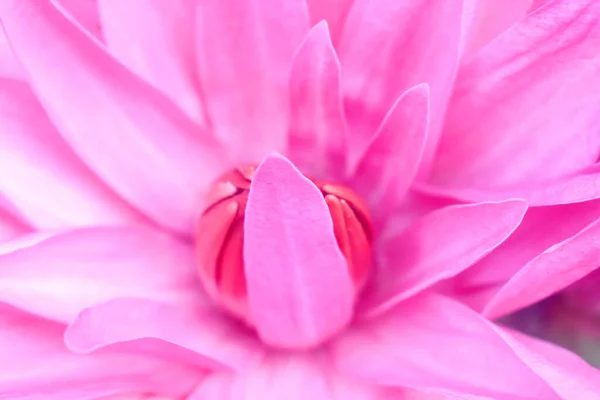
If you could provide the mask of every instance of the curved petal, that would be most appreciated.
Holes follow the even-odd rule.
[[[32,226],[41,229],[54,229],[76,226],[135,223],[140,223],[143,219],[138,213],[120,199],[92,174],[82,162],[74,155],[54,128],[28,86],[24,82],[0,78],[0,143],[0,191]]]
[[[158,0],[129,0],[125,1],[97,0],[102,23],[103,34],[109,51],[128,67],[163,92],[192,118],[200,124],[204,124],[204,116],[196,79],[194,39],[194,17],[196,0],[188,0],[169,2]]]
[[[393,238],[388,239],[382,246],[378,272],[373,281],[373,286],[362,305],[367,315],[372,317],[388,310],[399,302],[420,292],[440,281],[456,275],[467,268],[497,247],[518,227],[527,209],[527,204],[520,200],[510,200],[500,203],[485,203],[469,205],[450,206],[430,213]]]
[[[244,223],[244,257],[250,318],[256,326],[259,336],[266,342],[273,345],[296,348],[310,347],[321,342],[336,333],[348,323],[353,313],[354,299],[354,288],[348,269],[347,263],[337,243],[329,210],[321,192],[311,181],[306,178],[286,159],[280,156],[272,155],[264,160],[257,169],[250,188]]]
[[[580,172],[572,175],[547,182],[535,183],[525,183],[518,185],[506,187],[481,188],[473,187],[447,187],[424,184],[419,184],[415,189],[421,192],[437,196],[442,196],[470,202],[495,201],[516,197],[526,199],[531,206],[541,206],[577,203],[600,198],[600,163],[595,165]]]
[[[371,211],[376,219],[380,220],[389,216],[401,202],[408,190],[418,170],[427,140],[427,135],[429,124],[429,88],[427,84],[422,84],[409,89],[398,98],[385,118],[364,152],[354,170],[354,176],[350,179],[350,183],[356,191],[364,197],[371,206]]]
[[[420,389],[443,390],[502,399],[504,395],[521,396],[532,399],[559,400],[545,382],[533,373],[479,314],[452,300],[434,295],[423,295],[402,304],[386,315],[355,327],[333,344],[335,364],[345,376],[371,384],[392,387],[406,386]]]
[[[72,322],[65,333],[65,341],[69,349],[77,353],[88,353],[110,346],[128,353],[147,353],[210,369],[240,369],[256,363],[262,354],[262,346],[245,327],[240,325],[207,306],[163,303],[145,299],[127,298],[120,298],[87,308]]]
[[[197,59],[201,84],[208,115],[216,135],[224,140],[235,157],[247,162],[255,162],[273,151],[279,151],[284,147],[288,125],[288,110],[289,96],[287,86],[288,76],[294,52],[308,32],[308,13],[304,0],[204,0],[198,3],[196,26]]]
[[[449,108],[432,179],[434,183],[448,186],[503,187],[529,182],[544,182],[572,175],[596,162],[600,151],[600,137],[598,133],[600,102],[600,81],[597,77],[600,72],[600,3],[594,0],[557,0],[533,13],[499,37],[461,69]]]
[[[18,400],[42,399],[47,400],[89,400],[118,393],[141,392],[151,392],[174,396],[182,396],[189,392],[201,378],[202,372],[171,361],[118,353],[107,352],[90,356],[75,355],[65,348],[62,338],[63,325],[36,318],[2,306],[0,313],[0,360],[0,393],[3,397]]]
[[[343,29],[347,15],[352,7],[354,0],[307,0],[310,17],[311,27],[324,20],[327,22],[331,36],[331,40],[334,45],[337,45]]]
[[[554,246],[572,237],[600,217],[600,199],[583,203],[546,207],[537,207],[529,209],[522,222],[512,235],[489,255],[467,270],[458,278],[462,286],[467,287],[483,285],[497,285],[497,289],[506,282],[530,261]]]
[[[122,196],[163,226],[185,233],[191,231],[202,191],[213,178],[221,163],[217,148],[197,142],[194,137],[197,127],[175,108],[169,101],[108,55],[100,45],[77,27],[46,0],[8,0],[0,2],[0,19],[14,50],[27,71],[32,84],[52,119],[66,140],[93,170],[115,189]]]
[[[557,292],[575,282],[600,267],[600,218],[574,236],[549,248],[528,263],[519,271],[504,285],[498,291],[485,307],[483,313],[490,317],[496,317],[507,314],[534,303]]]
[[[422,166],[423,172],[428,169],[436,147],[447,100],[454,81],[459,58],[461,26],[462,0],[452,1],[406,0],[385,1],[355,0],[346,21],[338,49],[343,72],[345,102],[349,125],[353,127],[353,141],[360,147],[368,142],[388,111],[400,94],[412,86],[425,82],[431,87],[431,115],[430,128]]]
[[[330,39],[327,24],[323,21],[313,28],[294,56],[290,77],[290,126],[287,156],[304,171],[314,176],[328,177],[330,179],[341,179],[345,177],[346,168],[346,122],[342,106],[340,75],[340,65]]]
[[[323,400],[391,400],[393,397],[386,397],[385,390],[360,384],[346,379],[338,374],[330,365],[324,354],[312,353],[303,354],[295,354],[273,355],[265,360],[262,365],[244,372],[234,374],[220,373],[211,374],[204,379],[188,400],[252,400],[256,399],[267,400],[302,400],[306,399]]]
[[[52,234],[38,234],[0,254],[2,269],[0,276],[0,300],[44,317],[68,323],[83,309],[114,298],[130,296],[169,302],[186,301],[195,301],[199,291],[195,278],[193,249],[185,243],[153,231],[140,228],[84,228]]]

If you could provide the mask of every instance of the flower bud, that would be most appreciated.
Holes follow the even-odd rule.
[[[196,246],[201,280],[208,294],[217,302],[241,318],[246,320],[246,283],[243,256],[244,216],[251,182],[255,171],[255,166],[237,168],[222,175],[213,185],[207,195],[205,208],[199,220],[196,238]],[[348,264],[349,273],[358,291],[364,285],[370,269],[372,232],[371,220],[366,204],[351,190],[343,186],[321,181],[313,181],[323,194],[331,215],[335,235],[338,245]]]

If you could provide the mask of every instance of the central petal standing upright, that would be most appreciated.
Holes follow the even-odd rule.
[[[372,239],[371,219],[366,204],[351,190],[343,186],[321,181],[312,181],[301,174],[290,161],[279,155],[271,155],[258,167],[241,167],[223,175],[215,183],[207,198],[207,206],[199,221],[197,239],[201,279],[209,295],[220,304],[256,328],[261,338],[272,345],[289,348],[304,348],[316,345],[331,337],[346,325],[352,316],[356,294],[367,279],[371,261],[370,246]]]

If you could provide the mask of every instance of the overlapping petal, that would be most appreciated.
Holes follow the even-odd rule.
[[[10,201],[24,219],[37,229],[54,229],[78,226],[112,224],[140,224],[144,220],[137,212],[119,198],[82,163],[62,139],[44,112],[31,89],[23,81],[0,79],[0,166],[0,190],[5,198]]]
[[[427,136],[430,118],[430,105],[429,88],[427,84],[421,84],[411,88],[404,93],[396,101],[371,140],[355,167],[348,183],[372,205],[372,213],[381,227],[381,220],[388,217],[403,200],[417,173],[427,141]]]
[[[290,77],[290,128],[286,154],[294,164],[299,166],[305,174],[340,179],[345,178],[346,168],[346,122],[343,110],[340,75],[340,65],[329,35],[328,26],[324,21],[313,28],[294,56]]]
[[[19,59],[26,69],[31,83],[51,118],[66,140],[90,167],[122,196],[163,226],[185,233],[190,232],[202,191],[214,176],[220,164],[218,149],[208,142],[201,144],[198,128],[164,97],[115,60],[97,43],[63,15],[46,0],[8,0],[0,3],[0,21]]]
[[[559,399],[549,386],[531,370],[479,314],[456,302],[436,295],[425,294],[399,305],[386,315],[355,327],[334,344],[336,366],[349,377],[385,387],[410,387],[500,398],[504,395],[544,400]]]
[[[159,359],[128,354],[108,352],[91,357],[72,354],[64,347],[62,336],[64,325],[39,319],[1,305],[0,317],[0,392],[3,397],[18,400],[44,399],[51,400],[90,400],[117,393],[142,392],[152,392],[172,396],[182,396],[189,392],[201,379],[202,372],[179,363]]]
[[[435,183],[461,187],[501,187],[529,183],[550,182],[580,173],[597,161],[600,150],[600,137],[598,133],[600,98],[600,82],[597,78],[600,68],[600,21],[600,3],[592,0],[557,0],[538,10],[500,36],[461,69],[453,94],[432,178]]]
[[[70,325],[65,333],[65,340],[69,349],[77,353],[88,354],[107,347],[126,353],[147,354],[188,364],[211,370],[236,370],[250,367],[260,359],[263,351],[262,345],[252,337],[246,328],[222,315],[210,305],[194,304],[179,302],[170,304],[153,300],[134,298],[120,298],[90,307],[83,311]]]
[[[356,149],[360,151],[373,135],[389,109],[403,92],[413,86],[424,82],[429,84],[431,97],[431,113],[430,128],[422,166],[423,171],[427,170],[434,153],[443,117],[446,102],[453,84],[459,57],[462,13],[462,1],[445,1],[409,0],[385,1],[355,0],[346,20],[338,48],[343,74],[346,111]]]
[[[527,204],[520,200],[510,200],[506,202],[451,206],[430,213],[397,235],[386,238],[378,250],[378,267],[373,278],[371,290],[367,292],[363,306],[368,316],[379,315],[399,302],[413,296],[440,281],[457,275],[497,247],[517,228],[527,209]]]
[[[198,285],[195,279],[193,249],[179,240],[151,230],[140,228],[80,228],[79,229],[56,233],[40,233],[18,241],[13,245],[6,243],[7,251],[0,251],[2,270],[0,277],[0,300],[44,317],[69,323],[85,308],[115,298],[128,296],[170,302],[198,300]]]
[[[209,118],[216,135],[223,140],[231,154],[245,162],[255,162],[273,151],[281,151],[285,143],[289,114],[288,76],[294,52],[309,30],[308,13],[304,0],[202,0],[198,5],[196,16],[196,50],[199,75]]]
[[[192,0],[169,2],[158,0],[133,0],[123,1],[99,0],[98,5],[103,34],[109,51],[128,67],[166,94],[172,101],[178,105],[196,122],[203,124],[205,118],[198,87],[194,44],[195,14],[196,1]]]

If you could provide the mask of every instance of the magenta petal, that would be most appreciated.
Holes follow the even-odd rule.
[[[250,316],[263,340],[272,345],[297,348],[308,347],[322,341],[342,328],[352,316],[354,301],[354,288],[348,271],[348,267],[334,236],[332,220],[323,196],[317,187],[300,173],[286,158],[272,154],[261,163],[251,184],[244,225],[244,256]]]
[[[380,220],[388,216],[398,206],[408,190],[417,172],[426,143],[429,124],[429,88],[427,84],[420,84],[408,90],[396,101],[378,129],[356,167],[350,182],[354,189],[365,198],[370,205],[375,218]]]
[[[187,394],[201,378],[202,372],[172,361],[119,353],[107,352],[90,356],[75,355],[65,348],[62,337],[64,326],[30,316],[2,306],[0,314],[0,395],[6,399],[17,400],[68,400],[97,399],[102,396],[135,392],[154,392],[178,397]]]
[[[147,353],[164,358],[176,359],[181,362],[195,364],[201,367],[213,369],[239,369],[255,363],[261,357],[262,347],[244,328],[209,307],[198,304],[194,306],[183,303],[170,304],[136,298],[119,298],[84,310],[71,324],[65,333],[65,340],[69,349],[77,353],[89,353],[107,346],[116,345],[115,349],[122,351]]]
[[[197,287],[194,266],[194,255],[192,247],[173,238],[150,230],[138,228],[84,228],[60,233],[38,234],[2,245],[8,249],[0,252],[0,262],[2,269],[0,276],[0,300],[44,317],[69,323],[82,309],[117,297],[130,296],[167,302],[189,301],[197,298]]]
[[[598,111],[600,107],[600,81],[597,67],[600,60],[600,3],[595,0],[555,0],[511,28],[487,46],[460,70],[449,108],[432,178],[435,183],[452,186],[504,187],[522,183],[550,181],[572,175],[596,162],[600,151],[600,136],[598,132]]]
[[[196,35],[198,71],[208,114],[216,135],[224,141],[236,158],[254,162],[272,151],[280,151],[284,147],[288,125],[288,76],[294,52],[301,43],[308,31],[308,12],[304,0],[202,0],[197,3]]]
[[[292,162],[299,166],[302,170],[315,176],[327,177],[331,179],[340,179],[345,178],[346,122],[343,110],[340,83],[340,65],[330,40],[327,24],[323,21],[313,28],[295,55],[290,75],[290,108],[291,112],[287,154]]]
[[[109,51],[128,67],[159,89],[196,121],[202,123],[204,118],[199,92],[196,86],[196,65],[194,45],[195,0],[183,0],[172,2],[160,0],[129,0],[125,1],[99,0],[98,5],[102,22],[102,30]]]
[[[129,223],[140,224],[143,219],[137,212],[119,198],[82,163],[67,145],[51,123],[32,91],[25,82],[0,78],[0,192],[18,211],[21,216],[33,227],[40,229],[54,229],[102,224],[113,224],[117,225]]]
[[[62,14],[47,0],[5,0],[0,2],[0,20],[15,51],[28,73],[31,83],[49,114],[65,139],[93,170],[123,197],[162,225],[184,233],[190,233],[202,192],[220,169],[219,150],[206,140],[206,146],[196,140],[198,128],[160,93],[149,86],[111,57],[100,44],[87,35]]]
[[[386,240],[383,244],[379,273],[375,277],[372,289],[363,306],[367,315],[373,316],[388,310],[399,302],[420,292],[440,281],[454,276],[466,269],[502,243],[519,225],[527,209],[527,204],[520,200],[510,200],[500,203],[485,203],[470,205],[462,205],[446,207],[428,214],[395,237]]]
[[[504,399],[503,395],[521,396],[532,399],[559,400],[546,383],[532,372],[480,315],[461,304],[436,295],[423,295],[400,305],[386,315],[355,327],[334,343],[334,357],[341,372],[350,378],[376,385],[452,391],[487,396],[494,399]]]
[[[572,237],[554,245],[532,260],[513,276],[488,303],[484,310],[484,314],[494,318],[503,315],[524,307],[553,294],[575,282],[600,267],[600,218]]]
[[[388,111],[401,93],[413,86],[425,82],[429,84],[431,95],[431,123],[422,166],[423,172],[427,170],[434,153],[443,119],[446,104],[455,76],[459,58],[462,10],[462,1],[394,0],[381,1],[365,0],[355,0],[346,20],[342,37],[337,48],[342,67],[346,110],[353,136],[351,141],[365,144],[372,136]]]

